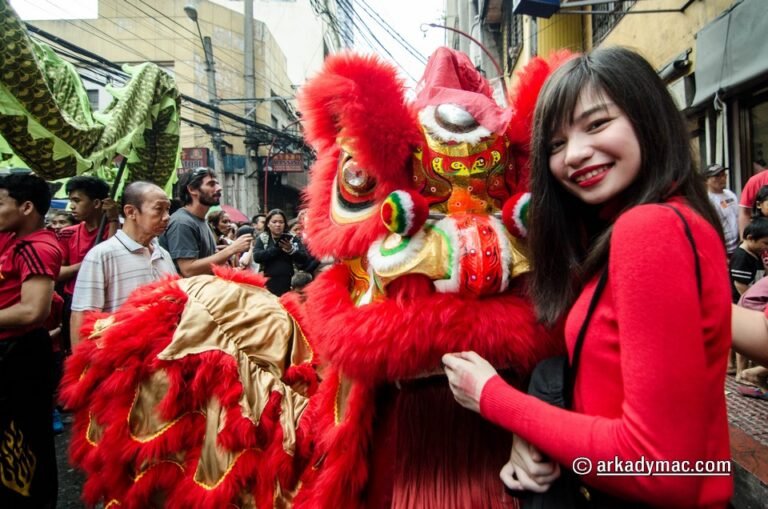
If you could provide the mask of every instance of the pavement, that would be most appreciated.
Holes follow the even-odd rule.
[[[765,509],[768,505],[768,401],[743,396],[736,391],[738,386],[732,376],[727,376],[725,390],[729,421],[732,463],[735,487],[732,502],[734,508],[741,509]]]
[[[68,464],[68,449],[71,431],[71,415],[64,415],[65,429],[64,433],[60,434],[55,437],[55,443],[57,459],[59,485],[57,509],[83,509],[86,507],[80,499],[84,477],[80,472]]]
[[[735,487],[735,492],[732,504],[735,509],[763,509],[768,507],[768,401],[745,397],[737,393],[737,383],[729,375],[726,379],[725,393],[728,412]],[[65,416],[65,432],[56,437],[56,445],[59,473],[59,494],[58,509],[82,509],[86,507],[80,500],[80,494],[84,480],[83,476],[67,463],[67,452],[71,429],[70,416]]]

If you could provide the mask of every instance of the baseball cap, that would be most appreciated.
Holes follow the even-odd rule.
[[[721,164],[715,163],[710,165],[702,171],[703,177],[708,178],[717,175],[727,170],[727,168],[724,168]]]

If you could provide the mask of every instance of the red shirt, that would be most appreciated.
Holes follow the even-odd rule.
[[[570,468],[578,457],[588,457],[596,468],[598,460],[656,460],[699,461],[730,459],[729,439],[724,390],[725,369],[731,340],[731,315],[730,292],[723,244],[712,226],[679,201],[676,205],[690,225],[697,246],[702,278],[702,295],[698,295],[692,251],[680,218],[666,207],[655,205],[638,206],[621,215],[615,223],[610,247],[608,280],[585,336],[574,392],[574,411],[553,407],[506,385],[497,375],[483,389],[480,404],[482,415],[531,442],[559,463]],[[726,507],[733,491],[732,476],[596,476],[595,468],[583,478],[588,484],[612,494],[657,505],[680,507]],[[597,277],[587,284],[568,315],[565,331],[566,342],[570,355],[596,286]]]
[[[15,234],[6,232],[0,233],[0,309],[5,309],[20,302],[22,284],[31,277],[41,275],[55,280],[60,271],[62,256],[55,234],[47,230],[38,230],[20,239],[16,239]],[[25,327],[0,329],[0,340],[21,335],[41,326],[41,323]]]
[[[768,184],[768,171],[764,170],[749,178],[742,191],[739,203],[740,206],[746,208],[751,209],[755,202],[756,196],[761,187]]]
[[[82,262],[86,254],[93,246],[98,233],[98,227],[91,231],[88,230],[84,221],[76,225],[64,228],[58,233],[58,238],[62,253],[62,266],[70,266]],[[77,277],[76,275],[64,283],[63,292],[71,296],[73,293]],[[109,231],[106,227],[103,234],[102,240],[106,240],[109,236]]]

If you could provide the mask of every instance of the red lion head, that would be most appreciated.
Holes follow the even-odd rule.
[[[318,257],[332,257],[340,263],[308,290],[308,311],[313,323],[321,323],[319,350],[348,373],[356,370],[366,377],[410,376],[439,367],[439,353],[474,348],[501,364],[526,370],[539,355],[534,338],[547,335],[536,331],[535,320],[517,282],[529,269],[524,246],[518,237],[525,228],[520,219],[526,207],[521,194],[528,189],[528,150],[534,101],[552,66],[536,58],[519,77],[517,90],[505,108],[495,103],[489,83],[463,54],[443,47],[430,58],[415,101],[409,102],[394,67],[376,58],[343,53],[329,58],[320,74],[306,85],[299,97],[306,137],[318,153],[307,194],[309,209],[306,228],[310,250]],[[405,349],[414,354],[405,362],[393,352]],[[521,340],[507,341],[510,330]]]

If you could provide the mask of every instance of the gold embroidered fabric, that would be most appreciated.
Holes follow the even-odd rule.
[[[376,268],[376,274],[384,285],[405,274],[422,274],[433,280],[437,280],[450,277],[452,248],[446,238],[433,228],[427,228],[425,232],[423,247],[401,263],[389,269]],[[396,234],[390,234],[384,241],[382,248],[391,249],[401,241],[401,237]]]
[[[236,360],[243,393],[240,403],[243,416],[257,424],[273,390],[282,395],[280,423],[284,433],[283,448],[289,455],[295,451],[296,425],[308,403],[308,399],[294,391],[280,380],[290,362],[297,364],[309,360],[312,354],[298,325],[275,296],[263,288],[237,283],[211,276],[198,276],[177,281],[178,285],[188,296],[188,300],[170,344],[157,356],[165,361],[179,359],[188,355],[217,350],[224,351]]]
[[[510,235],[508,235],[510,242],[510,249],[511,259],[509,277],[511,279],[523,274],[530,272],[531,270],[529,258],[527,251],[520,240]]]
[[[205,409],[206,419],[206,429],[199,462],[193,479],[196,483],[209,490],[215,488],[232,468],[243,451],[231,452],[217,445],[217,435],[223,429],[225,422],[225,412],[222,408],[217,398],[212,398]]]
[[[451,256],[462,256],[456,252],[457,246],[453,248],[445,236],[440,234],[436,228],[425,229],[425,235],[423,247],[401,263],[389,269],[376,269],[376,274],[384,285],[406,274],[422,274],[433,280],[445,279],[451,277]],[[509,277],[512,279],[524,273],[530,272],[530,264],[527,256],[523,250],[520,241],[511,235],[507,235],[510,256]],[[396,234],[390,234],[382,244],[385,249],[397,244],[400,240],[400,236]]]
[[[140,442],[146,442],[158,436],[172,424],[160,418],[156,410],[157,406],[166,395],[169,385],[168,377],[164,370],[158,370],[149,378],[139,384],[134,402],[129,415],[129,428],[132,438]]]

